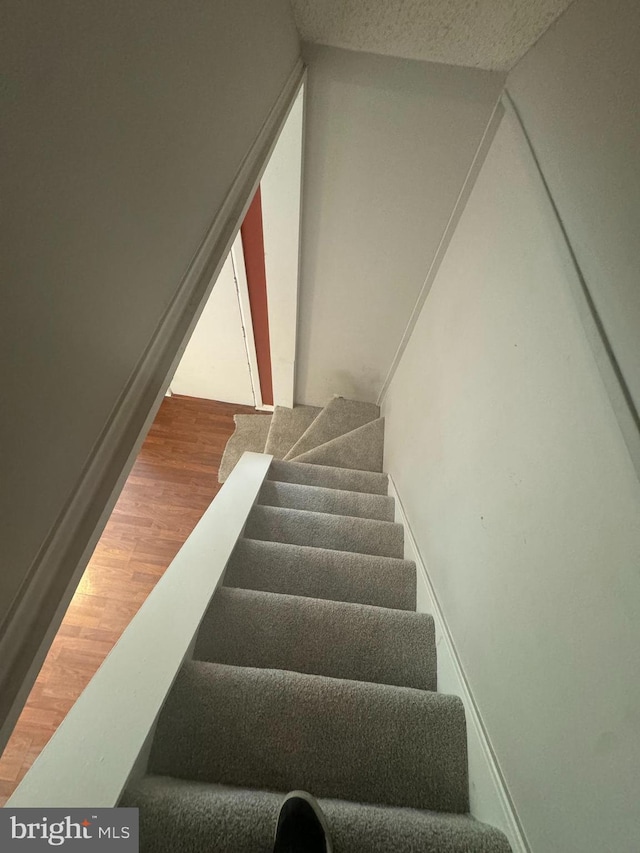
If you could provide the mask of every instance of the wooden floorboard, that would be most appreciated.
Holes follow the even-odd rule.
[[[173,395],[164,400],[74,596],[14,731],[0,760],[0,807],[4,804],[124,630],[195,526],[220,487],[217,480],[218,469],[225,446],[234,429],[233,414],[255,412],[253,408]]]

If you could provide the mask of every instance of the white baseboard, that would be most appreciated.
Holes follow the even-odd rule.
[[[470,811],[475,818],[498,828],[507,836],[514,853],[532,853],[526,841],[484,726],[459,659],[454,643],[424,562],[422,558],[393,480],[389,476],[389,495],[395,499],[395,521],[404,525],[405,539],[405,558],[415,561],[417,570],[417,610],[431,614],[435,622],[438,668],[438,691],[459,696],[465,707],[467,726],[470,797]]]

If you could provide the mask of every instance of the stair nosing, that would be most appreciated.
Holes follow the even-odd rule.
[[[295,678],[306,678],[333,683],[337,682],[341,684],[356,685],[360,689],[366,691],[372,688],[377,690],[381,693],[391,690],[403,693],[411,693],[424,698],[435,697],[448,701],[453,700],[464,712],[464,705],[461,698],[455,694],[442,692],[438,690],[432,691],[414,687],[351,679],[270,667],[247,666],[198,660],[194,659],[187,662],[187,665],[214,667],[223,667],[228,670],[232,669],[240,671],[250,670],[261,674],[270,673],[284,675],[291,675]]]
[[[251,509],[252,512],[257,506],[266,509],[287,512],[300,512],[309,515],[317,515],[332,519],[343,519],[386,525],[391,525],[405,529],[400,522],[380,520],[365,517],[344,515],[336,513],[330,513],[313,510],[309,510],[292,507],[285,507],[275,506],[268,504],[261,504],[258,499]],[[360,553],[358,552],[346,552],[349,553]],[[296,544],[294,543],[285,543],[288,544]]]
[[[280,480],[273,478],[267,478],[264,482],[269,482],[278,483],[284,486],[290,486],[318,491],[335,493],[354,496],[363,496],[382,499],[386,504],[395,500],[392,496],[374,493],[369,493],[359,492],[351,490],[311,484],[296,483],[288,481]],[[339,469],[342,470],[351,470],[349,469]]]
[[[325,499],[327,503],[335,502],[336,509],[306,509],[306,511],[317,512],[327,515],[385,521],[395,520],[395,502],[393,497],[386,495],[362,493],[345,489],[341,489],[269,479],[264,481],[257,498],[256,505],[276,507],[284,509],[305,510],[304,507],[290,505],[303,495],[302,490],[307,490],[307,497],[309,501]],[[263,496],[263,489],[269,490],[273,487],[266,484],[272,484],[275,491],[274,499],[284,501],[284,503],[264,503],[265,498],[269,495]],[[352,512],[345,512],[347,507],[339,506],[341,501],[352,502]],[[365,505],[369,498],[378,499],[372,501],[370,506]],[[382,514],[392,516],[392,518],[379,518]],[[282,492],[278,494],[278,486],[283,486]]]
[[[287,548],[306,548],[315,551],[328,551],[335,554],[348,554],[367,559],[376,560],[392,561],[407,564],[407,567],[416,567],[416,562],[402,557],[390,557],[386,555],[382,555],[368,554],[360,552],[345,551],[338,549],[327,548],[323,546],[303,545],[275,540],[256,539],[249,536],[243,536],[238,541],[244,541],[264,545]]]
[[[364,603],[319,598],[312,596],[301,596],[296,594],[275,592],[245,587],[228,586],[223,584],[220,588],[234,591],[255,593],[257,595],[268,597],[281,597],[291,599],[296,599],[305,603],[300,606],[304,606],[309,602],[316,602],[318,607],[325,607],[329,610],[331,606],[339,605],[343,605],[348,608],[362,608],[375,611],[388,611],[406,616],[407,614],[429,620],[433,622],[434,620],[432,615],[428,613],[421,613],[416,610],[404,610],[400,608],[393,608],[380,605],[372,605]]]

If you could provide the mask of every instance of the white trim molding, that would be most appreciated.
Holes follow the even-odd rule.
[[[377,404],[381,406],[410,339],[418,319],[457,227],[504,114],[504,107],[500,97],[495,105],[461,188],[427,273],[426,278],[417,299],[399,345],[393,359],[377,400]]]
[[[424,561],[421,555],[393,479],[389,476],[389,495],[395,499],[395,521],[403,525],[405,542],[405,558],[415,562],[417,571],[417,612],[429,613],[434,617],[437,645],[438,691],[459,696],[463,703],[466,715],[469,771],[470,811],[475,818],[500,829],[507,837],[514,853],[530,853],[530,848],[526,840],[503,776],[456,649],[455,644]]]
[[[83,571],[103,529],[181,357],[193,328],[225,260],[303,80],[304,64],[298,59],[269,114],[240,167],[225,199],[187,269],[149,343],[121,394],[67,502],[43,544],[6,618],[0,627],[0,751],[4,747],[48,650]]]
[[[263,404],[260,385],[259,372],[254,333],[243,246],[240,233],[238,233],[234,241],[230,251],[240,312],[247,358],[255,408],[259,410],[263,410]]]
[[[201,622],[216,590],[222,581],[226,566],[260,490],[272,459],[270,455],[245,452],[193,531],[112,650],[45,747],[6,805],[10,808],[115,807],[134,772],[143,772],[140,762],[164,702],[184,661],[189,658]]]

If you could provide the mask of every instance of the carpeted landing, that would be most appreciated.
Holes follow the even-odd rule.
[[[376,405],[335,397],[322,409],[309,406],[297,406],[292,409],[276,406],[273,415],[235,415],[236,429],[225,450],[219,472],[219,481],[224,482],[244,451],[266,452],[279,459],[372,472],[381,472],[383,460],[384,422]]]
[[[383,423],[376,406],[335,398],[321,411],[305,407],[256,416],[261,424],[238,422],[225,467],[228,474],[243,449],[266,449],[276,457],[224,575],[224,584],[215,595],[200,627],[192,659],[184,665],[159,717],[145,777],[129,786],[120,804],[140,808],[141,852],[153,853],[270,853],[278,808],[284,792],[303,788],[322,799],[337,853],[504,853],[511,849],[502,833],[470,817],[465,715],[459,698],[437,693],[436,643],[432,616],[416,613],[416,567],[404,558],[403,527],[395,522],[393,500],[387,496],[387,477],[381,472]]]

